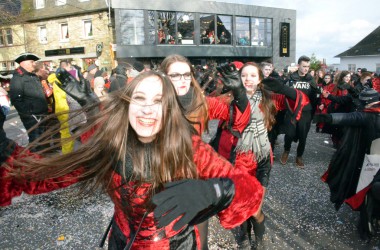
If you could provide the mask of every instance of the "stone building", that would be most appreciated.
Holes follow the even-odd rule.
[[[109,72],[115,64],[113,57],[113,47],[114,36],[112,20],[110,15],[111,11],[106,1],[102,0],[23,0],[21,5],[22,11],[20,17],[20,24],[12,26],[12,33],[15,41],[13,45],[1,47],[3,54],[7,54],[7,60],[12,61],[18,53],[29,52],[36,54],[53,69],[59,65],[59,61],[63,59],[72,59],[75,64],[85,69],[92,63],[98,64],[99,68],[106,68]]]

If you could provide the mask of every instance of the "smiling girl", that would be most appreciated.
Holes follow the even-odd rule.
[[[32,154],[28,149],[23,149],[6,138],[3,130],[4,114],[0,115],[0,148],[8,149],[0,152],[0,164],[4,163],[0,168],[0,175],[2,179],[0,183],[0,206],[11,205],[11,199],[25,192],[29,194],[44,193],[76,183],[81,187],[79,195],[90,194],[100,189],[109,194],[115,205],[113,223],[108,245],[110,249],[200,249],[200,242],[197,224],[218,213],[222,227],[229,228],[235,227],[252,216],[256,216],[263,198],[263,190],[257,180],[247,173],[235,168],[201,140],[184,115],[177,101],[176,91],[168,77],[160,73],[149,71],[139,75],[125,88],[110,94],[100,103],[101,110],[88,120],[71,139],[74,140],[82,134],[96,127],[93,135],[75,151],[64,154]],[[92,107],[99,107],[99,102],[82,109],[86,111]]]

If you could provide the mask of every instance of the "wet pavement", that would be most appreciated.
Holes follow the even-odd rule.
[[[358,217],[358,212],[354,212],[345,204],[339,211],[335,211],[333,204],[329,202],[329,191],[327,185],[320,181],[320,177],[324,172],[334,151],[328,135],[315,133],[314,124],[310,131],[304,156],[305,166],[304,170],[299,169],[294,165],[296,145],[293,143],[287,166],[281,165],[278,160],[282,152],[283,142],[283,136],[279,137],[277,147],[275,151],[276,160],[271,173],[263,210],[266,215],[267,232],[265,242],[268,249],[380,249],[380,232],[375,235],[369,243],[361,240],[356,229]],[[25,195],[13,201],[13,205],[0,209],[0,249],[92,249],[96,248],[112,215],[113,205],[107,196],[102,194],[97,194],[85,199],[75,199],[75,186],[45,194],[33,196]],[[222,228],[215,217],[210,220],[209,233],[209,249],[236,249],[231,232]],[[9,116],[4,127],[8,136],[24,146],[27,142],[27,137],[24,129],[16,114]],[[215,123],[212,123],[211,130],[215,130]]]

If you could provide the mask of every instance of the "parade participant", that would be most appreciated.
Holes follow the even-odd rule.
[[[324,113],[323,114],[327,113],[327,108],[331,101],[326,98],[322,95],[320,95],[318,101],[317,100],[318,103],[316,111],[316,114]],[[325,74],[323,78],[323,83],[319,84],[318,86],[322,88],[322,94],[323,92],[323,91],[330,92],[331,89],[333,85],[332,78],[330,74]],[[316,131],[317,133],[321,131],[324,126],[324,124],[322,123],[317,123],[316,126]]]
[[[348,113],[320,114],[314,117],[314,122],[324,122],[347,127],[341,145],[334,154],[330,162],[327,172],[323,175],[322,180],[328,184],[330,189],[330,200],[335,206],[337,211],[345,201],[348,204],[354,209],[368,209],[364,206],[362,206],[367,189],[359,194],[356,193],[360,174],[364,159],[366,154],[369,155],[372,144],[375,140],[380,138],[380,108],[379,93],[372,89],[366,89],[360,93],[359,98],[362,104],[362,110],[354,112]],[[363,236],[371,230],[367,229],[369,225],[368,221],[362,221],[359,227],[359,231]]]
[[[96,127],[93,136],[76,150],[65,155],[41,155],[33,154],[16,146],[15,150],[2,151],[2,156],[5,162],[0,169],[2,178],[0,205],[10,205],[12,197],[18,196],[23,192],[34,194],[46,192],[78,182],[82,190],[91,193],[100,188],[108,193],[115,204],[115,212],[109,242],[109,249],[145,249],[149,248],[164,249],[195,249],[200,247],[199,236],[196,224],[218,213],[221,224],[226,228],[234,227],[253,215],[257,215],[263,197],[262,188],[256,179],[248,174],[235,168],[200,139],[185,117],[177,101],[176,92],[169,78],[160,73],[149,71],[139,75],[125,88],[110,94],[100,104],[101,110],[98,103],[84,107],[83,112],[95,107],[99,110],[73,137],[78,136]],[[61,81],[64,89],[71,88]]]
[[[111,81],[109,92],[112,92],[122,88],[127,84],[127,71],[126,66],[120,65],[118,65],[114,70],[115,74],[116,74],[115,78]]]
[[[48,113],[48,103],[40,81],[38,77],[34,72],[36,69],[36,62],[41,58],[31,53],[23,53],[16,58],[14,61],[21,65],[15,70],[10,83],[10,88],[9,95],[11,102],[16,109],[24,126],[27,131],[30,143],[35,140],[44,132],[45,128],[44,126],[39,126],[38,129],[29,130],[34,126],[38,124]]]
[[[352,104],[352,99],[351,95],[348,95],[348,90],[346,90],[350,88],[350,81],[351,75],[349,71],[342,71],[339,76],[336,84],[332,84],[325,87],[322,92],[322,106],[327,111],[321,113],[345,113],[350,111]],[[343,133],[342,128],[335,126],[331,124],[324,124],[322,127],[322,132],[325,133],[331,134],[331,139],[333,143],[334,148],[337,148],[340,143]]]
[[[310,58],[306,56],[301,56],[298,60],[298,70],[290,75],[287,85],[301,91],[307,95],[310,101],[308,105],[303,108],[302,113],[301,119],[298,121],[296,123],[295,131],[286,131],[284,141],[284,150],[281,157],[280,162],[284,165],[287,163],[291,147],[292,142],[298,140],[297,152],[296,159],[295,163],[298,168],[303,169],[305,164],[302,157],[305,149],[307,136],[310,128],[313,113],[314,113],[316,108],[316,104],[317,86],[312,76],[308,73],[310,66]],[[290,126],[291,121],[285,120],[284,122]]]
[[[229,78],[229,75],[237,72],[231,71],[226,72],[223,83],[234,89],[234,95],[236,99],[235,105],[233,107],[235,115],[230,118],[230,107],[226,102],[214,97],[205,97],[201,88],[195,78],[194,69],[187,58],[177,54],[173,54],[166,57],[161,64],[161,68],[170,78],[176,90],[179,100],[185,111],[186,116],[192,123],[194,127],[200,135],[207,129],[207,123],[209,119],[219,119],[225,121],[232,119],[234,120],[232,129],[240,133],[242,132],[249,120],[249,116],[250,110],[244,88],[239,79],[240,78]],[[208,250],[207,242],[208,226],[207,222],[200,224],[202,248],[204,250]]]
[[[201,134],[207,127],[208,120],[216,119],[225,120],[225,121],[230,119],[229,104],[223,101],[219,98],[204,96],[203,92],[195,78],[193,67],[188,59],[178,54],[174,54],[166,57],[161,64],[161,70],[167,74],[171,80],[177,92],[178,97],[187,114],[187,118],[193,123],[196,130]],[[242,132],[249,120],[250,109],[244,86],[241,83],[239,78],[231,78],[228,76],[238,72],[230,68],[226,63],[226,72],[223,83],[234,89],[234,97],[236,101],[234,104],[234,109],[236,116],[232,117],[233,121],[233,130],[240,132]]]
[[[247,172],[256,177],[264,188],[264,194],[269,182],[269,178],[271,167],[271,149],[268,136],[268,133],[272,128],[275,121],[276,108],[282,110],[285,105],[285,96],[291,100],[293,104],[291,107],[292,112],[298,113],[296,119],[298,119],[303,107],[307,104],[307,97],[302,92],[286,86],[279,80],[272,78],[265,78],[257,64],[248,62],[242,67],[237,77],[240,77],[246,90],[251,108],[251,118],[249,123],[240,136],[228,128],[232,126],[224,121],[220,121],[215,139],[211,143],[215,150],[231,162],[235,164],[235,167]],[[251,218],[240,226],[232,230],[239,247],[243,249],[252,245],[256,247],[262,245],[265,229],[264,221],[265,219],[264,214],[260,213],[257,219]],[[252,240],[250,234],[251,226],[255,234],[255,240]],[[267,90],[273,91],[278,94],[271,93]]]

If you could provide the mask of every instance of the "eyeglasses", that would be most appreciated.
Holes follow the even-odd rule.
[[[190,80],[192,79],[192,75],[191,72],[187,72],[183,74],[176,73],[168,75],[171,79],[171,80],[176,81],[177,81],[181,80],[182,76],[184,80]]]

